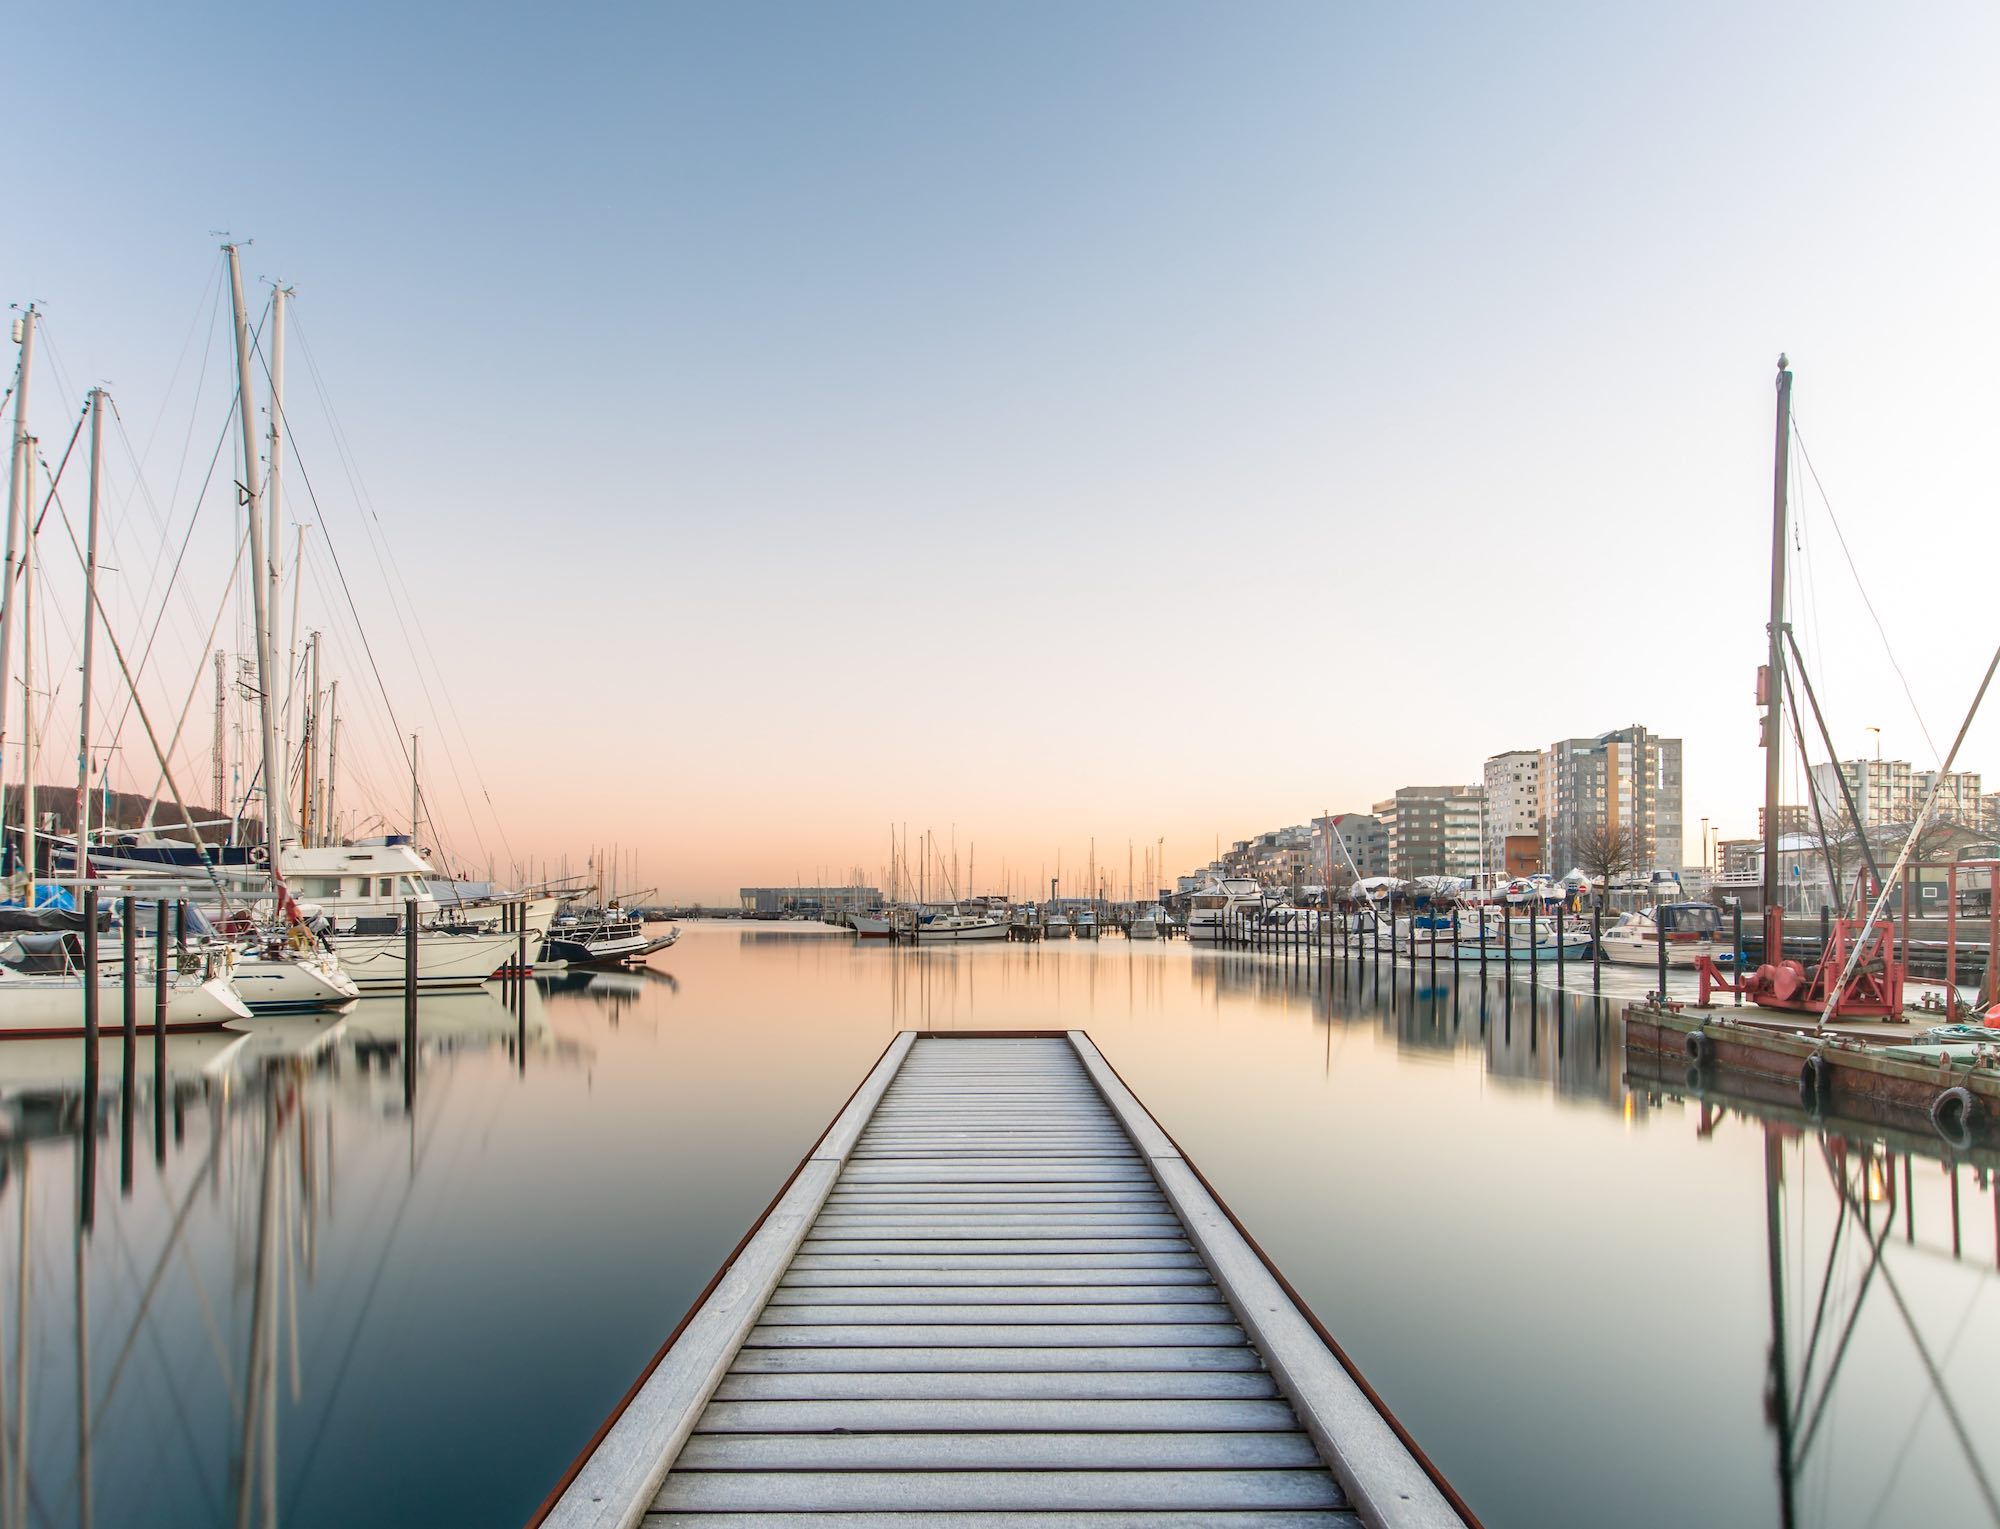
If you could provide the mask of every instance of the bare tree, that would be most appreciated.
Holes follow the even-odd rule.
[[[1581,869],[1604,889],[1608,889],[1611,882],[1637,869],[1641,860],[1640,847],[1635,833],[1629,833],[1608,823],[1601,823],[1580,829],[1571,846]]]
[[[1825,803],[1815,801],[1816,810],[1808,816],[1811,838],[1825,865],[1831,884],[1834,909],[1839,910],[1845,907],[1848,871],[1865,860],[1860,828],[1843,802]]]

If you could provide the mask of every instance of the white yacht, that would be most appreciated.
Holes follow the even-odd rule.
[[[1661,933],[1664,927],[1668,966],[1692,968],[1703,955],[1712,959],[1729,948],[1721,933],[1719,908],[1705,902],[1678,902],[1626,913],[1612,926],[1602,930],[1602,953],[1605,959],[1618,963],[1657,967]]]
[[[1468,916],[1462,913],[1457,940],[1460,961],[1477,960],[1483,947],[1490,962],[1523,961],[1553,962],[1559,959],[1578,961],[1587,958],[1591,941],[1590,928],[1570,923],[1559,933],[1554,918],[1516,916],[1511,922],[1489,910],[1482,933],[1476,910]]]
[[[1042,933],[1044,938],[1069,938],[1072,932],[1071,922],[1067,916],[1059,912],[1048,911],[1042,921]]]
[[[940,912],[917,926],[917,940],[920,944],[993,940],[1005,940],[1008,936],[1008,927],[1003,919],[989,914],[954,911]]]
[[[1233,932],[1232,927],[1238,920],[1257,913],[1263,907],[1263,890],[1254,879],[1241,877],[1213,877],[1191,895],[1187,931],[1189,940],[1217,942]]]
[[[1162,915],[1158,905],[1136,910],[1128,926],[1128,937],[1133,939],[1150,940],[1159,938]]]

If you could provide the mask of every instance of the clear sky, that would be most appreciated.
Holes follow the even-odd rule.
[[[1027,880],[1165,837],[1170,869],[1208,858],[1212,844],[1421,783],[1475,780],[1486,754],[1636,722],[1687,739],[1686,821],[1754,833],[1762,777],[1751,685],[1764,638],[1774,358],[1791,352],[1803,436],[1935,746],[1904,698],[1817,492],[1800,495],[1800,628],[1841,748],[1936,762],[1993,648],[1994,465],[2000,17],[1990,5],[1386,6],[1145,3],[39,7],[16,15],[0,290],[49,310],[34,427],[65,442],[82,388],[107,380],[132,446],[108,454],[120,638],[139,646],[229,401],[213,229],[250,239],[249,276],[287,280],[330,414],[293,358],[293,433],[403,729],[421,728],[435,815],[465,862],[571,858],[615,841],[671,896],[880,868],[892,820],[977,845],[978,881]],[[304,623],[327,627],[359,795],[408,814],[387,716],[316,529]],[[146,682],[169,726],[195,678],[233,548],[228,495],[211,487]],[[57,693],[44,779],[73,772],[74,700]],[[2000,719],[1985,719],[1960,762],[2000,777]],[[205,783],[211,726],[200,702],[178,754]],[[143,789],[144,738],[128,720],[112,776]],[[385,599],[380,537],[419,621]],[[55,592],[76,559],[45,547]]]

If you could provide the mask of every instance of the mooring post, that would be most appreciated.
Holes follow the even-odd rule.
[[[1558,988],[1562,989],[1566,982],[1566,953],[1565,948],[1567,896],[1558,905],[1556,927],[1556,954],[1558,973]]]
[[[1602,903],[1600,897],[1594,900],[1592,912],[1592,947],[1593,991],[1601,991],[1601,925]]]
[[[153,1061],[154,1089],[154,1144],[156,1161],[163,1164],[166,1156],[167,1019],[169,999],[168,901],[161,899],[156,904]]]
[[[1486,979],[1488,970],[1487,929],[1487,905],[1483,902],[1479,906],[1478,923],[1480,966],[1482,988]]]
[[[136,1075],[138,1007],[136,915],[138,899],[128,893],[120,901],[122,952],[121,1141],[120,1177],[121,1195],[129,1196],[132,1184],[136,1102]]]
[[[1513,956],[1513,939],[1512,935],[1513,907],[1511,902],[1503,903],[1503,945],[1504,975],[1511,991]]]
[[[1662,915],[1662,910],[1656,905],[1655,909],[1656,939],[1658,958],[1659,997],[1663,1008],[1666,1000],[1668,962],[1665,920]]]
[[[1744,956],[1742,907],[1739,896],[1733,907],[1733,974],[1736,980],[1736,988],[1733,999],[1735,1006],[1741,1006]]]
[[[524,1011],[525,1005],[525,988],[529,972],[529,963],[527,949],[527,933],[525,922],[526,902],[525,898],[516,905],[514,919],[517,936],[517,949],[516,972]]]
[[[98,890],[91,886],[84,891],[84,955],[82,971],[84,1018],[84,1077],[83,1106],[80,1115],[82,1165],[79,1209],[82,1226],[89,1228],[94,1222],[97,1099],[100,1082],[100,1028],[98,970]]]
[[[414,1102],[417,1036],[418,944],[418,905],[415,898],[404,901],[404,1087],[406,1108]]]

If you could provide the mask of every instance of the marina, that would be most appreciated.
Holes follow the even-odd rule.
[[[225,3],[199,26],[153,7],[23,9],[11,31],[19,180],[4,224],[6,496],[0,531],[0,1529],[1689,1529],[2000,1529],[2000,668],[1980,574],[2000,553],[1983,456],[2000,403],[1989,151],[2000,130],[2000,12],[1988,7],[1487,8],[827,3],[296,13]]]

